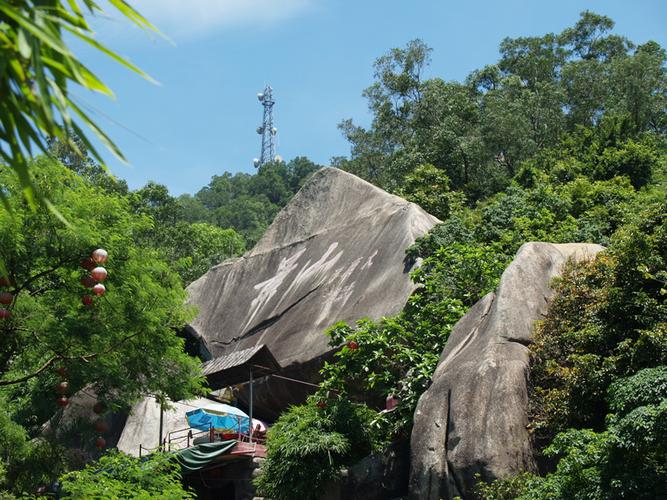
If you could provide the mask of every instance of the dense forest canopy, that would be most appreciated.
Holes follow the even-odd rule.
[[[352,145],[351,158],[336,158],[334,164],[392,191],[400,188],[419,165],[430,164],[443,171],[450,180],[452,189],[463,191],[471,202],[482,199],[505,188],[524,162],[543,150],[557,146],[564,134],[580,134],[580,127],[595,127],[612,116],[624,118],[626,135],[634,138],[647,134],[663,134],[667,126],[664,115],[666,94],[664,72],[665,50],[653,41],[638,45],[612,32],[612,19],[585,11],[575,26],[558,34],[502,40],[498,62],[472,72],[464,82],[447,81],[440,78],[423,79],[432,50],[421,40],[416,40],[379,58],[375,64],[375,82],[363,92],[374,118],[369,129],[357,126],[350,119],[338,125]]]

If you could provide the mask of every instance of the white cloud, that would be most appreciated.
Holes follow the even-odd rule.
[[[261,25],[275,23],[298,15],[311,5],[313,0],[134,0],[129,3],[141,13],[169,37],[176,39],[204,35],[221,28]]]

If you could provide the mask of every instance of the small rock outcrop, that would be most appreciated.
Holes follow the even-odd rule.
[[[314,174],[277,217],[258,244],[241,258],[231,259],[216,266],[188,287],[190,302],[198,307],[199,314],[189,327],[189,332],[198,339],[213,358],[265,343],[290,377],[312,380],[321,363],[321,357],[331,351],[324,330],[338,321],[353,322],[363,317],[378,318],[399,313],[415,287],[408,275],[414,263],[406,261],[405,250],[439,221],[416,205],[389,194],[349,173],[333,168],[324,168]],[[255,407],[258,415],[271,418],[287,405],[298,400],[299,385],[273,380],[258,382],[255,392]]]
[[[477,473],[486,481],[524,471],[536,470],[527,424],[529,352],[534,322],[545,315],[552,292],[550,283],[568,259],[580,260],[592,258],[603,247],[591,244],[567,244],[527,243],[520,248],[514,260],[503,273],[498,289],[482,298],[455,326],[442,353],[430,387],[420,398],[415,414],[411,442],[410,499],[452,499],[457,496],[471,499]]]

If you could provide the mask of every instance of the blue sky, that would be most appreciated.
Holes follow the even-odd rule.
[[[92,110],[91,115],[111,135],[129,159],[128,167],[104,153],[113,172],[136,189],[151,180],[167,185],[173,194],[199,191],[214,175],[229,172],[253,172],[252,159],[259,156],[260,139],[255,130],[261,121],[262,109],[255,96],[268,82],[273,88],[276,101],[274,112],[278,135],[277,153],[287,160],[302,155],[326,165],[332,156],[349,154],[349,147],[335,126],[343,119],[350,118],[363,125],[371,120],[361,91],[372,83],[372,61],[393,47],[404,46],[411,39],[420,38],[433,48],[432,63],[427,75],[462,81],[470,71],[497,60],[499,42],[504,38],[558,32],[576,22],[581,11],[587,9],[609,16],[617,22],[615,31],[639,43],[652,39],[667,48],[667,0],[542,1],[518,0],[493,1],[411,0],[137,0],[131,2],[172,40],[147,35],[111,14],[94,21],[100,39],[161,82],[155,86],[89,49],[77,46],[78,55],[115,91],[116,99],[75,91],[77,98]]]

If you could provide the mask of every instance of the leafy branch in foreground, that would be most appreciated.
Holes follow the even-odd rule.
[[[76,146],[69,136],[71,130],[76,134],[98,161],[104,162],[85,134],[80,124],[89,130],[120,159],[125,160],[119,149],[79,106],[69,91],[69,85],[75,84],[87,90],[113,96],[112,91],[74,55],[66,43],[65,36],[71,36],[91,46],[120,64],[149,80],[149,76],[128,61],[95,40],[86,16],[102,12],[101,7],[93,0],[51,0],[38,2],[31,0],[0,0],[0,126],[0,161],[10,166],[20,180],[24,195],[34,209],[41,200],[51,211],[55,210],[52,204],[40,194],[30,176],[28,158],[32,155],[33,147],[46,152],[45,138],[54,137]],[[144,29],[157,30],[124,0],[109,0],[110,4],[133,23]],[[6,193],[0,190],[0,200],[7,211],[11,209]]]

